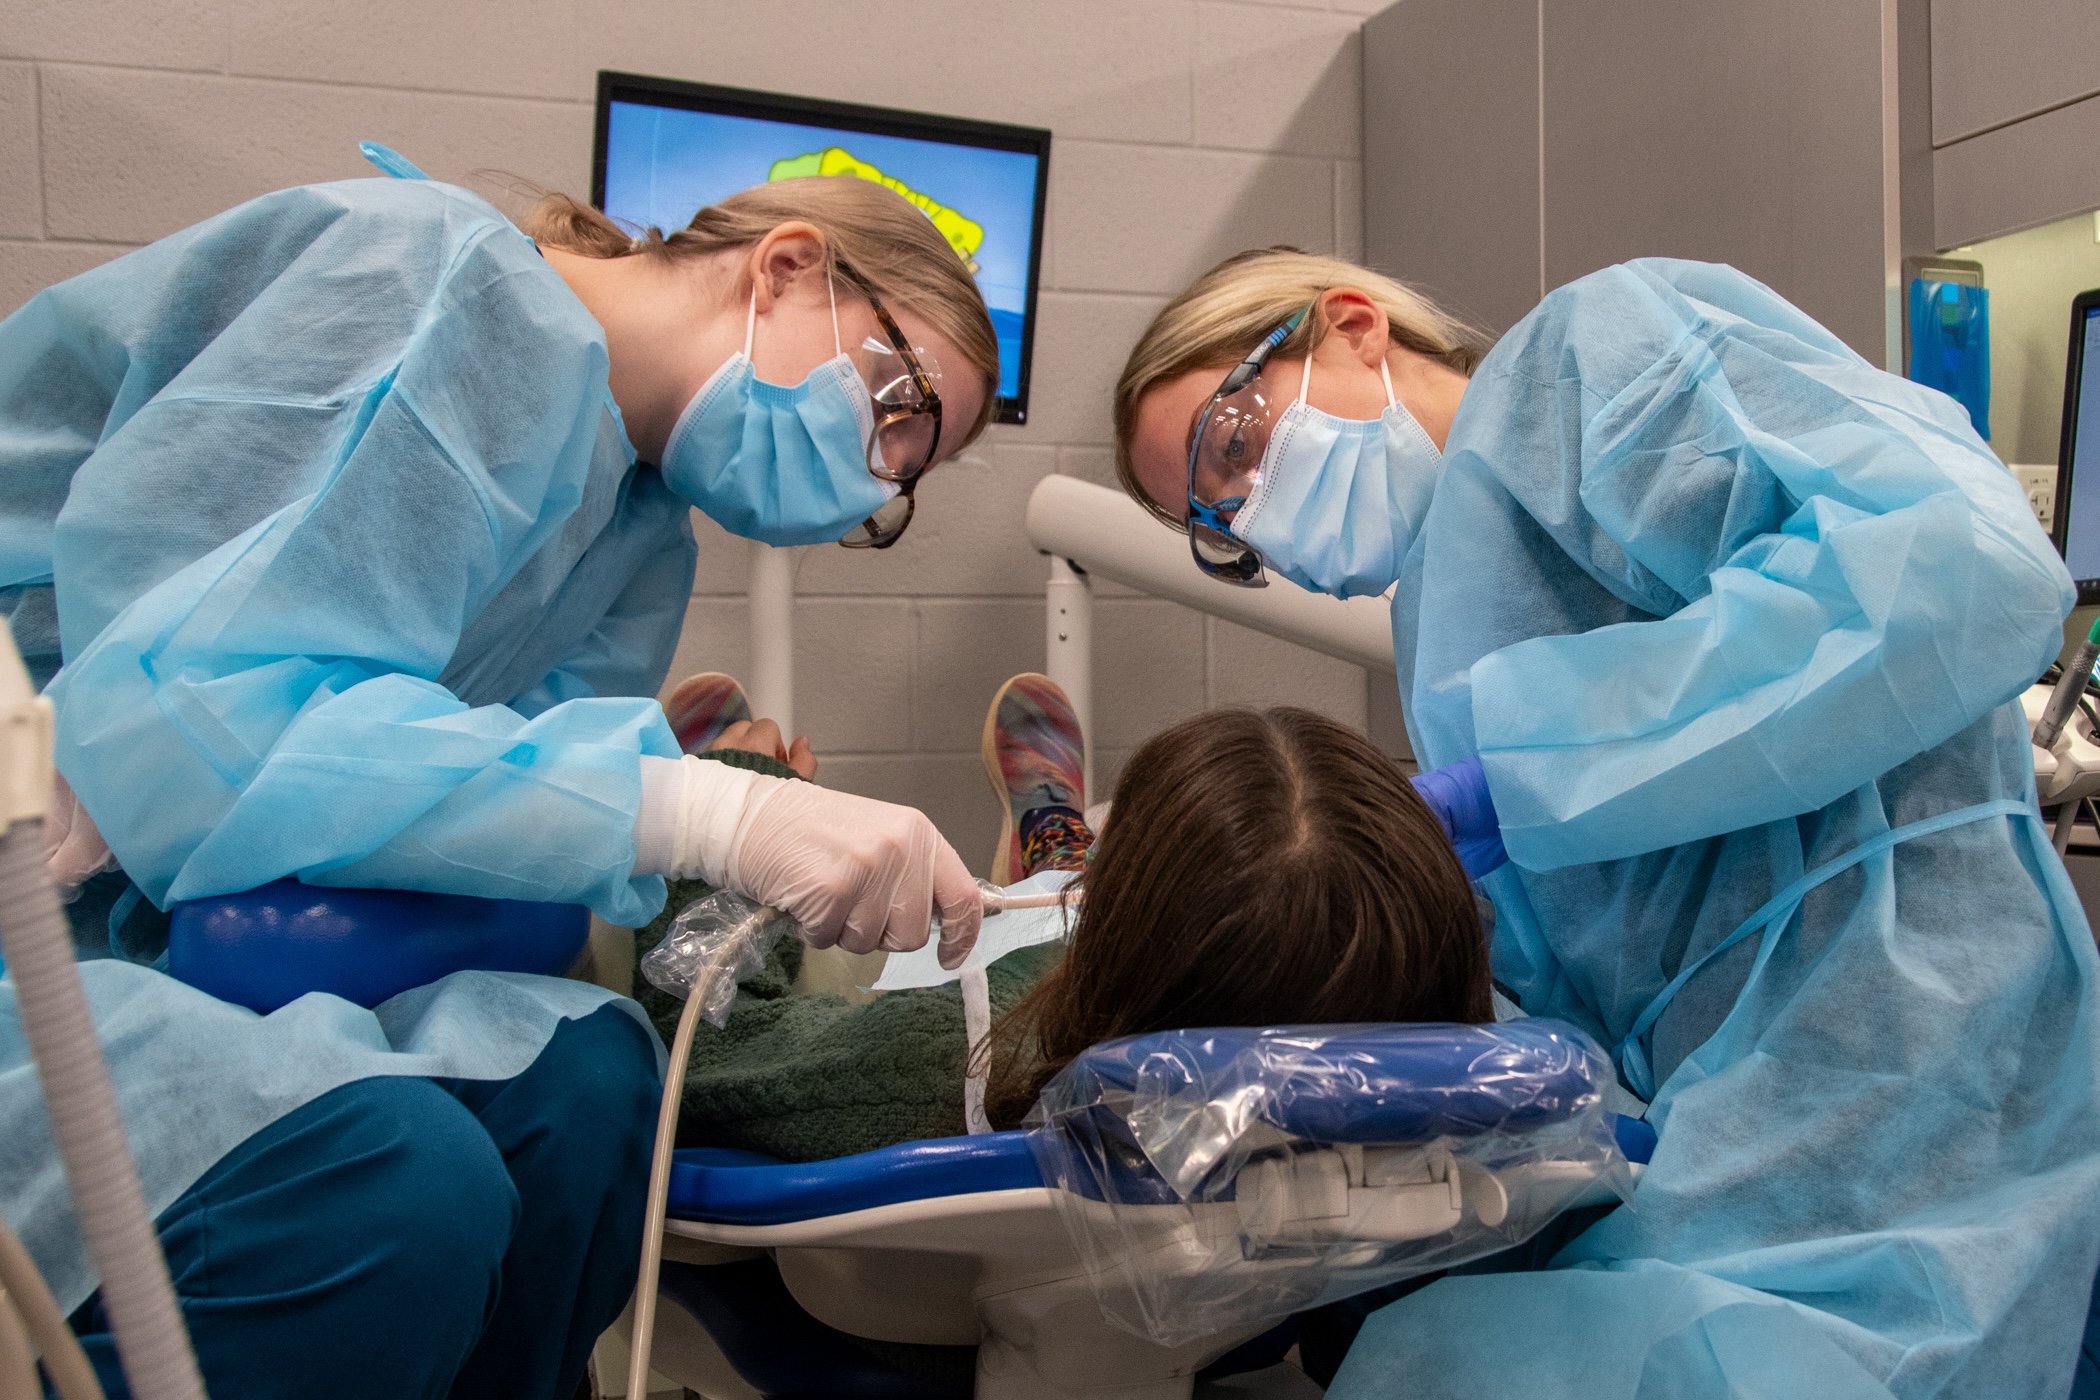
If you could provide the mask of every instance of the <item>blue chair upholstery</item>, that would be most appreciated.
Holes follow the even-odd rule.
[[[1543,1020],[1500,1026],[1493,1051],[1484,1055],[1482,1037],[1466,1026],[1382,1025],[1322,1028],[1321,1065],[1301,1068],[1293,1082],[1331,1078],[1324,1090],[1272,1094],[1281,1129],[1309,1140],[1331,1142],[1405,1142],[1466,1135],[1480,1123],[1549,1122],[1572,1111],[1577,1099],[1595,1092],[1587,1064],[1568,1056],[1565,1028]],[[715,1148],[675,1152],[667,1207],[672,1218],[727,1224],[774,1225],[913,1200],[1044,1185],[1025,1132],[1008,1132],[915,1142],[820,1162],[788,1164],[754,1153]],[[1133,1037],[1094,1047],[1074,1063],[1101,1084],[1125,1090],[1163,1069],[1200,1078],[1221,1072],[1249,1047],[1277,1034],[1269,1028],[1231,1028]],[[1627,1160],[1645,1164],[1654,1150],[1656,1133],[1645,1121],[1615,1115],[1616,1137]],[[1338,1093],[1332,1084],[1374,1082],[1376,1092]],[[1375,1066],[1375,1076],[1353,1072]]]
[[[809,1163],[787,1164],[761,1154],[724,1149],[683,1149],[675,1152],[668,1191],[668,1214],[673,1218],[745,1225],[774,1225],[916,1200],[1044,1185],[1025,1133],[1016,1131],[910,1142],[861,1154]]]
[[[170,911],[168,974],[209,994],[266,1014],[311,991],[329,992],[366,1007],[463,969],[560,975],[574,963],[589,935],[589,910],[579,906],[396,890],[329,888],[286,879],[247,891],[179,903]]]

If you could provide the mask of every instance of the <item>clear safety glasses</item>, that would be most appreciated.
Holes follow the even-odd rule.
[[[1231,522],[1257,484],[1276,412],[1275,398],[1260,377],[1269,355],[1301,324],[1312,307],[1308,305],[1269,333],[1227,376],[1196,418],[1190,431],[1187,488],[1187,530],[1193,562],[1207,575],[1241,587],[1266,587],[1267,581],[1259,553],[1231,535]]]
[[[853,357],[874,399],[875,421],[867,445],[868,471],[878,479],[899,483],[899,492],[838,542],[848,548],[885,549],[898,542],[914,515],[916,483],[929,467],[939,442],[943,408],[937,389],[941,371],[926,349],[912,345],[871,289],[854,279],[859,290],[866,296],[889,344],[868,337]]]

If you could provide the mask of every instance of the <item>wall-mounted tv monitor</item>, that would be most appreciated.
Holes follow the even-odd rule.
[[[2052,534],[2077,585],[2080,606],[2100,601],[2100,288],[2076,295],[2071,310],[2066,382],[2062,411],[2058,477],[2055,489]]]
[[[975,273],[999,340],[1000,376],[995,412],[998,422],[1026,422],[1050,139],[1050,131],[600,71],[598,76],[593,201],[614,220],[637,229],[653,225],[668,232],[684,226],[699,208],[769,180],[808,175],[849,175],[881,182],[922,209]]]

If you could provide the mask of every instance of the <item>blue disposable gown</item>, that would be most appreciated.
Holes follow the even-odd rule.
[[[158,903],[253,887],[277,878],[589,904],[614,922],[645,923],[662,901],[662,881],[631,878],[640,753],[679,753],[653,695],[669,665],[695,562],[686,506],[635,459],[609,391],[603,332],[522,233],[466,191],[421,181],[370,180],[288,190],[252,202],[38,295],[0,332],[0,585],[22,590],[14,609],[19,646],[37,664],[66,663],[49,692],[58,710],[57,762],[132,879]]]
[[[695,550],[686,507],[633,452],[612,399],[602,331],[526,237],[478,197],[426,181],[364,180],[270,194],[41,293],[0,324],[0,583],[21,651],[56,703],[58,764],[137,886],[161,904],[280,879],[584,903],[614,923],[643,924],[662,905],[664,882],[632,875],[640,755],[680,752],[656,702],[690,594]],[[377,1073],[506,1078],[525,1067],[561,1018],[587,1014],[611,995],[576,983],[468,972],[372,1012],[313,996],[262,1019],[219,1004],[148,969],[104,961],[82,965],[153,1209],[165,1207],[225,1150],[328,1087]],[[74,1303],[92,1283],[50,1155],[9,983],[0,984],[0,1205]]]
[[[2033,803],[2032,759],[2015,697],[2049,663],[2074,594],[2016,485],[1949,399],[1876,370],[1765,287],[1724,267],[1652,260],[1600,271],[1554,293],[1501,341],[1473,377],[1449,436],[1444,470],[1395,597],[1396,657],[1416,751],[1429,766],[1481,753],[1513,862],[1484,882],[1498,909],[1493,965],[1530,1013],[1564,1018],[1617,1046],[1662,986],[1802,875],[1893,828],[1996,798]],[[2064,1396],[2100,1251],[2100,1127],[2092,936],[2061,867],[2028,818],[1998,815],[1893,845],[1811,891],[1766,948],[1753,936],[1693,975],[1646,1036],[1660,1146],[1632,1202],[1572,1241],[1544,1272],[1451,1276],[1373,1316],[1330,1394],[1340,1400],[1374,1396],[1791,1397]]]

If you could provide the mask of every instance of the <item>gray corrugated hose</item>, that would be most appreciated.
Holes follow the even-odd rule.
[[[0,625],[0,829],[0,956],[14,985],[16,1008],[41,1084],[51,1125],[85,1241],[101,1279],[102,1297],[132,1394],[143,1400],[203,1400],[205,1391],[137,1177],[74,955],[69,925],[46,866],[43,826],[53,798],[53,711],[49,700],[35,693],[7,627]]]
[[[41,817],[14,822],[0,839],[0,942],[28,1045],[35,1060],[53,1131],[85,1240],[101,1279],[102,1300],[133,1395],[142,1400],[204,1400],[205,1392],[118,1116],[108,1072],[86,1004],[67,921],[45,866]]]

